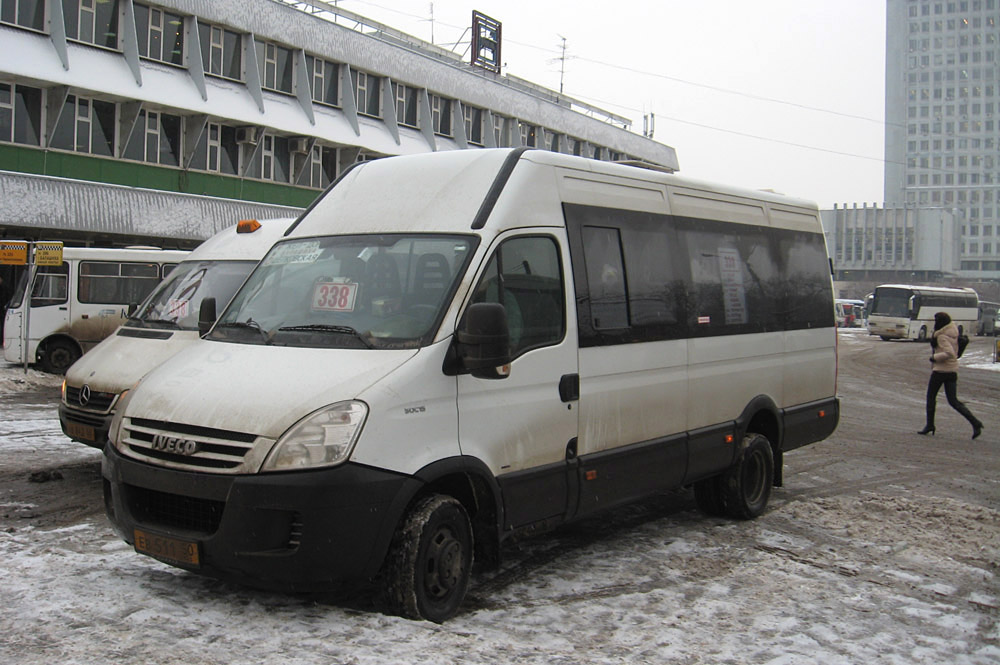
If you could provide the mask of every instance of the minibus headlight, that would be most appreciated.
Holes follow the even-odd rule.
[[[297,423],[278,439],[262,467],[262,471],[283,471],[332,466],[346,461],[350,456],[368,412],[368,407],[363,403],[355,401],[334,404],[314,412]]]

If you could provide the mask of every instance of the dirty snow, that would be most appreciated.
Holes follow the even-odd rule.
[[[884,431],[867,427],[864,372],[877,372],[882,355],[845,363],[854,354],[916,354],[907,345],[881,346],[866,336],[841,333],[841,393],[846,417],[834,438],[787,455],[785,487],[775,490],[768,513],[751,523],[700,516],[687,492],[674,493],[507,547],[500,571],[476,576],[462,613],[442,626],[385,615],[369,605],[365,590],[322,596],[267,593],[195,576],[136,554],[112,532],[102,514],[98,452],[62,437],[55,414],[59,381],[13,368],[0,366],[0,529],[0,652],[3,662],[33,664],[188,662],[218,664],[567,663],[690,663],[791,665],[916,664],[995,665],[1000,662],[1000,487],[1000,420],[982,400],[995,401],[1000,386],[980,342],[962,365],[985,364],[980,394],[969,405],[984,417],[990,439],[973,449],[966,434],[939,432],[936,442],[904,435],[872,444]],[[25,477],[40,470],[59,470],[63,478],[32,484]],[[72,510],[53,509],[49,497],[76,495]],[[898,388],[900,413],[920,401]],[[982,457],[967,465],[955,450],[974,450]],[[919,399],[925,369],[913,373]],[[906,455],[885,448],[908,446]]]

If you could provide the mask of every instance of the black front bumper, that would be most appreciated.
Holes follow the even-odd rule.
[[[199,550],[199,566],[170,563],[215,577],[262,588],[289,591],[323,591],[345,581],[368,579],[377,573],[406,504],[420,482],[408,476],[354,464],[319,470],[235,476],[178,471],[130,460],[108,444],[102,467],[107,515],[120,535],[134,545],[136,527],[149,534],[196,543]]]
[[[61,401],[58,410],[60,424],[64,434],[73,440],[98,448],[103,448],[108,440],[109,430],[114,413],[103,414],[70,407]]]

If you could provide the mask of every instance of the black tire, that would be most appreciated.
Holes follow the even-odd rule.
[[[918,333],[917,339],[922,342],[927,341],[927,330],[926,326],[922,326]]]
[[[41,366],[44,371],[55,374],[64,374],[72,364],[78,360],[81,354],[75,345],[65,340],[53,340],[46,343],[43,351],[41,355]]]
[[[883,341],[889,341],[891,338],[889,336],[881,335],[880,338]]]
[[[742,453],[737,464],[722,475],[722,493],[727,513],[734,518],[747,520],[756,518],[763,513],[767,506],[774,477],[774,460],[772,448],[767,438],[759,434],[749,433],[742,442]]]
[[[727,515],[722,489],[721,476],[715,476],[694,483],[694,495],[696,504],[700,511],[709,516],[716,517],[721,517]]]
[[[473,534],[468,515],[462,504],[450,496],[434,495],[420,500],[405,517],[393,539],[383,572],[383,593],[391,611],[407,617],[441,623],[456,614],[468,590],[473,560]]]

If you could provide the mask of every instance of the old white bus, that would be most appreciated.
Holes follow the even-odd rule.
[[[972,288],[956,288],[921,286],[900,284],[887,284],[876,287],[868,319],[868,330],[871,335],[878,335],[883,341],[895,338],[925,340],[933,333],[935,312],[947,312],[962,332],[975,331],[978,317],[978,295]]]
[[[151,248],[84,248],[66,247],[63,251],[63,263],[58,266],[38,266],[31,289],[27,287],[29,272],[23,272],[8,308],[3,329],[4,359],[12,363],[38,362],[45,371],[61,374],[84,353],[113,332],[127,317],[129,307],[140,304],[175,265],[187,256],[189,252]],[[26,348],[23,343],[25,318],[30,322]]]
[[[390,611],[440,622],[456,613],[465,595],[474,561],[496,563],[505,541],[676,487],[692,486],[699,505],[709,513],[748,519],[761,515],[781,477],[785,452],[830,436],[838,421],[835,324],[830,270],[817,205],[786,197],[711,185],[668,174],[539,150],[481,149],[388,158],[354,166],[312,206],[261,261],[207,335],[148,374],[120,400],[103,464],[108,515],[122,537],[142,553],[186,569],[268,588],[317,590],[347,579],[377,578]]]

